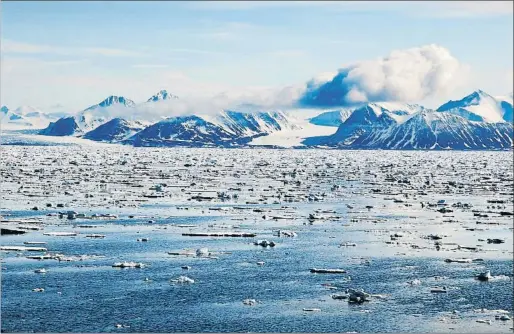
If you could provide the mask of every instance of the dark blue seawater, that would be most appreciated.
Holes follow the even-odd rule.
[[[104,257],[72,262],[30,260],[11,251],[3,255],[1,311],[2,332],[348,332],[405,332],[448,331],[448,327],[469,331],[508,331],[513,322],[495,322],[494,326],[477,324],[474,309],[513,310],[512,260],[504,257],[488,258],[482,263],[462,264],[447,264],[435,251],[415,253],[385,245],[381,239],[362,231],[378,227],[372,224],[348,225],[347,221],[322,223],[310,225],[303,221],[289,222],[285,228],[298,231],[298,238],[278,238],[270,232],[276,228],[284,228],[284,222],[256,220],[254,216],[244,221],[216,215],[176,216],[177,211],[170,210],[170,218],[156,219],[154,224],[147,224],[148,219],[129,219],[126,215],[116,222],[102,221],[76,221],[77,224],[98,224],[97,228],[86,229],[74,228],[68,223],[25,235],[2,237],[2,245],[22,245],[24,241],[46,241],[49,251],[72,255],[98,255]],[[253,245],[253,238],[206,238],[181,236],[189,229],[173,226],[180,224],[197,224],[204,227],[214,223],[248,225],[246,230],[259,232],[259,239],[275,240],[279,245],[267,249]],[[367,292],[386,295],[386,299],[376,299],[360,305],[352,305],[343,300],[333,300],[330,294],[343,292],[347,288],[362,288]],[[218,259],[170,256],[167,251],[187,249],[195,250],[201,246],[218,253]],[[503,279],[481,283],[472,277],[486,268],[494,275],[506,275]],[[309,273],[311,267],[344,268],[349,273],[340,275]],[[146,268],[117,269],[110,266],[117,261],[136,261],[148,264]],[[454,310],[460,310],[462,317],[453,324],[441,324],[438,318]],[[42,231],[80,231],[77,237],[43,236]],[[169,282],[181,275],[186,275],[196,280],[194,285],[177,285]],[[430,287],[444,285],[451,287],[447,294],[430,294]],[[90,233],[106,234],[106,239],[89,239],[84,236]],[[253,297],[259,303],[254,306],[243,305],[242,300]],[[357,242],[357,247],[338,247],[342,241]],[[410,286],[405,283],[416,278],[422,281],[422,285]],[[12,212],[13,217],[22,217],[34,213]],[[302,308],[320,308],[322,312],[304,312]],[[328,290],[323,283],[332,283],[339,290]],[[47,274],[33,273],[37,268],[47,268]],[[45,287],[44,293],[32,292],[35,287]],[[140,237],[149,237],[149,242],[136,242]],[[49,222],[58,223],[57,218],[47,216]],[[362,262],[360,256],[371,261],[369,266]],[[188,272],[180,268],[186,265],[193,267]],[[434,276],[448,277],[439,282]],[[259,261],[265,261],[263,267],[255,264]],[[127,327],[116,328],[117,323]],[[394,255],[405,251],[407,255]]]

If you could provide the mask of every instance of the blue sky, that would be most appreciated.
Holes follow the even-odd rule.
[[[463,86],[444,96],[434,96],[424,102],[436,105],[448,98],[458,98],[469,91],[480,88],[492,94],[506,94],[512,90],[513,30],[512,2],[495,3],[465,2],[456,3],[400,2],[379,3],[366,2],[160,2],[40,2],[1,2],[1,38],[2,46],[1,103],[8,106],[33,105],[45,108],[57,103],[79,109],[98,102],[108,95],[123,95],[137,101],[144,100],[160,89],[166,89],[178,95],[207,95],[227,91],[241,91],[257,87],[275,87],[303,83],[320,73],[334,71],[351,63],[387,56],[390,52],[430,44],[437,44],[449,50],[462,64],[469,66],[471,74]]]

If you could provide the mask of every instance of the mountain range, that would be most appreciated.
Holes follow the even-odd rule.
[[[247,147],[251,146],[336,148],[345,149],[511,149],[513,145],[513,96],[494,97],[480,90],[474,92],[459,100],[451,100],[434,110],[419,105],[393,102],[366,103],[352,108],[312,109],[298,109],[248,112],[235,110],[224,110],[167,117],[151,115],[145,111],[157,106],[173,115],[174,101],[179,101],[179,97],[162,90],[140,104],[121,96],[112,96],[73,115],[66,115],[58,119],[34,107],[21,107],[14,110],[2,106],[0,116],[4,124],[40,129],[39,134],[49,136],[73,136],[96,141],[138,146],[161,147],[183,146],[192,147]]]
[[[7,125],[11,128],[17,128],[21,129],[26,128],[40,128],[44,127],[48,125],[50,121],[57,119],[57,116],[50,114],[45,113],[38,109],[30,106],[21,106],[13,110],[12,110],[5,106],[0,107],[0,122]]]

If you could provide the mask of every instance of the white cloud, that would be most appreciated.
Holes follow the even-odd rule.
[[[334,76],[329,80],[323,82],[319,79],[308,81],[306,93],[301,100],[304,105],[317,106],[332,106],[353,104],[362,102],[383,101],[398,101],[413,102],[422,100],[429,97],[447,94],[466,81],[467,73],[467,68],[451,55],[448,50],[440,46],[434,44],[403,50],[392,51],[389,56],[368,61],[364,61],[340,69],[338,74]]]
[[[418,102],[435,99],[434,105],[439,104],[447,98],[456,98],[472,89],[491,90],[491,94],[503,93],[503,89],[499,92],[488,88],[493,86],[481,85],[485,82],[476,78],[467,81],[469,69],[452,56],[448,50],[438,45],[428,45],[410,49],[393,51],[389,56],[348,65],[340,71],[322,73],[308,83],[307,95],[305,83],[284,87],[244,87],[203,82],[199,82],[184,72],[168,69],[162,64],[143,63],[130,66],[143,70],[125,71],[117,74],[101,67],[75,66],[77,61],[54,62],[28,58],[14,57],[10,55],[2,57],[1,70],[1,97],[3,102],[13,106],[28,104],[37,106],[52,105],[59,102],[77,111],[99,102],[109,95],[121,95],[138,102],[143,102],[161,89],[166,89],[171,93],[179,96],[182,104],[176,108],[185,112],[193,110],[209,111],[235,107],[242,104],[258,105],[264,108],[288,108],[302,97],[303,104],[319,106],[321,100],[313,100],[314,97],[326,98],[326,88],[336,96],[335,103],[353,103],[365,101],[389,100]],[[505,78],[509,75],[510,91],[512,91],[512,69],[507,73],[504,68],[498,77]],[[467,83],[465,90],[459,90],[459,85]],[[202,77],[202,71],[208,69],[199,69],[197,75]],[[459,94],[450,95],[456,88]]]

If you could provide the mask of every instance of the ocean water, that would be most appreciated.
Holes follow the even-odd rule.
[[[477,219],[470,210],[457,210],[447,215],[421,207],[418,200],[408,199],[410,207],[388,200],[393,195],[373,194],[366,190],[371,186],[355,181],[339,182],[348,185],[339,195],[320,201],[272,204],[246,205],[243,200],[277,181],[270,178],[266,184],[247,193],[241,192],[241,200],[201,202],[188,201],[179,196],[166,199],[152,199],[135,207],[88,205],[81,196],[69,201],[65,209],[29,210],[36,203],[46,203],[12,193],[4,195],[0,215],[9,221],[41,219],[43,229],[20,235],[1,236],[1,245],[22,245],[26,241],[45,241],[49,251],[69,256],[95,255],[81,261],[33,260],[25,257],[33,252],[2,251],[1,292],[1,328],[3,332],[426,332],[510,332],[513,322],[496,320],[497,309],[513,312],[512,220],[495,214],[481,220],[498,221],[499,225],[477,224]],[[330,295],[344,293],[347,288],[363,289],[367,292],[384,296],[362,304],[350,304],[345,300],[333,300]],[[449,202],[466,201],[483,210],[487,205],[480,194],[441,194],[441,188],[427,195],[433,203],[443,195]],[[72,209],[89,214],[97,212],[118,214],[115,220],[65,219],[47,215]],[[256,232],[256,238],[204,237],[181,236],[184,232],[225,231]],[[192,250],[207,248],[218,258],[204,258],[168,255],[169,251]],[[306,216],[316,210],[334,210],[340,218],[309,221]],[[432,241],[422,237],[435,233],[447,235],[441,241],[446,243],[438,252]],[[111,264],[123,261],[144,262],[145,268],[113,268]],[[309,268],[343,268],[346,274],[313,274]],[[483,258],[483,262],[445,263],[444,258]],[[488,269],[496,279],[481,283],[473,276]],[[299,235],[295,238],[279,237],[272,232],[278,229],[294,230]],[[79,231],[76,237],[42,235],[54,231]],[[252,244],[257,239],[274,240],[277,246],[265,248]],[[196,280],[194,284],[176,284],[170,281],[184,275]],[[457,245],[482,245],[483,250],[476,252],[457,249]],[[505,243],[492,245],[477,240],[489,238],[505,238]],[[448,293],[430,293],[430,287],[448,286]],[[267,209],[264,213],[238,209],[234,205]],[[91,233],[106,235],[104,239],[92,239],[84,236]],[[258,304],[251,306],[242,304],[246,298],[256,299]],[[274,215],[292,215],[290,219],[270,219]],[[421,284],[412,286],[406,282],[419,278]],[[403,234],[391,244],[390,234]],[[305,312],[303,308],[320,308],[320,312]],[[224,225],[239,225],[239,229],[219,228]],[[47,274],[34,273],[38,268],[46,268]],[[304,183],[323,184],[305,177]],[[6,182],[6,189],[16,189],[15,184]],[[481,319],[490,319],[492,324],[477,323]],[[149,242],[138,242],[137,238],[149,238]],[[357,246],[339,246],[347,241]],[[39,287],[45,288],[44,292],[31,291]],[[60,195],[46,201],[60,201]],[[80,228],[84,224],[96,226],[92,228]],[[208,210],[223,207],[228,211]],[[483,230],[466,230],[469,226]],[[321,187],[330,188],[331,181]],[[241,182],[241,177],[229,184]]]

